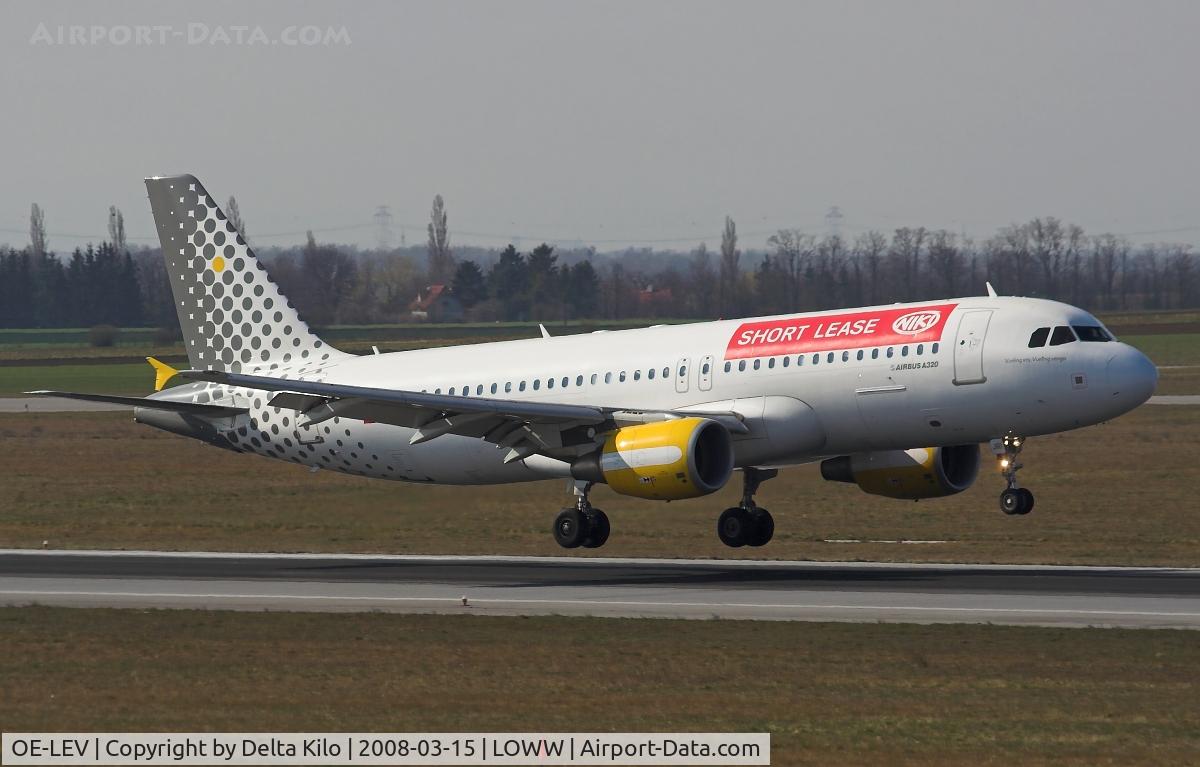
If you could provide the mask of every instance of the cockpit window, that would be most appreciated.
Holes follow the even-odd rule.
[[[1070,328],[1066,326],[1058,326],[1054,328],[1049,345],[1054,346],[1070,343],[1075,341],[1076,337]]]
[[[1113,340],[1111,335],[1103,328],[1098,326],[1086,326],[1076,325],[1072,327],[1080,340],[1086,342],[1107,342]]]
[[[1050,331],[1050,327],[1043,327],[1035,330],[1030,337],[1028,344],[1029,348],[1038,348],[1044,346],[1049,335]]]

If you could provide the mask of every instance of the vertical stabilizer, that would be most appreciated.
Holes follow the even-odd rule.
[[[146,178],[149,197],[191,366],[200,369],[235,372],[300,367],[313,370],[344,354],[325,345],[306,325],[201,183],[192,175]]]

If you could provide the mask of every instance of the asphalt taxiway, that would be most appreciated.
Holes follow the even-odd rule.
[[[0,550],[0,605],[316,611],[436,612],[493,615],[535,614],[829,621],[1022,624],[1029,625],[1200,629],[1200,569],[949,565],[538,557],[468,557],[256,554]]]

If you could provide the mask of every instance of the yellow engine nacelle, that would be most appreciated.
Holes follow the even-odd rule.
[[[606,483],[618,493],[647,499],[676,500],[703,496],[722,488],[730,478],[733,467],[732,441],[728,430],[716,421],[700,418],[685,418],[624,427],[609,434],[600,450],[576,461],[571,468],[574,478]]]
[[[960,492],[971,486],[978,475],[980,460],[978,445],[959,445],[947,447],[925,448],[864,453],[827,459],[821,463],[821,475],[825,480],[855,483],[866,493],[893,498],[913,500],[946,496]]]

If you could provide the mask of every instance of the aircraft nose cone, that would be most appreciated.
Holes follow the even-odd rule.
[[[1126,347],[1111,357],[1107,365],[1107,376],[1113,398],[1123,405],[1125,410],[1132,409],[1144,403],[1153,393],[1156,387],[1158,378],[1157,368],[1143,353],[1131,347]]]

